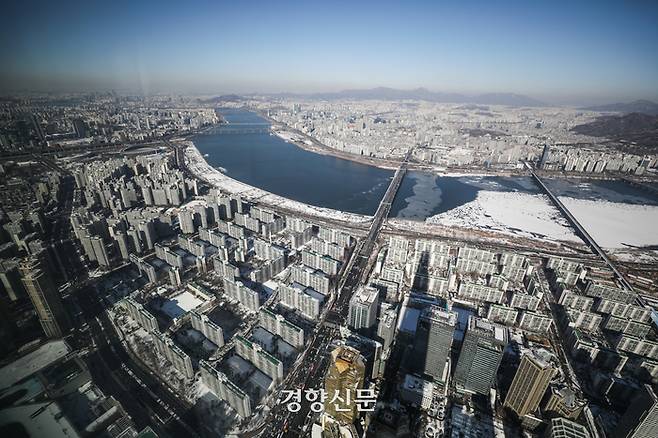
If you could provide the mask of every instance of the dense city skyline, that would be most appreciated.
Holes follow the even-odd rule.
[[[393,438],[402,437],[655,438],[658,427],[658,156],[658,2],[550,2],[322,2],[101,2],[29,0],[4,6],[0,21],[0,426],[0,436],[63,438],[116,437]]]
[[[468,93],[503,92],[521,93],[555,104],[582,104],[657,98],[658,62],[655,58],[657,5],[647,2],[619,4],[612,2],[536,5],[531,8],[519,2],[512,1],[494,5],[486,2],[435,5],[425,1],[409,5],[375,3],[310,5],[289,3],[283,4],[208,4],[164,5],[147,2],[102,4],[33,2],[30,9],[16,4],[7,6],[2,21],[2,92],[27,91],[82,91],[115,89],[148,94],[163,92],[224,93],[280,92],[316,92],[382,86],[405,89],[424,87],[435,91]]]

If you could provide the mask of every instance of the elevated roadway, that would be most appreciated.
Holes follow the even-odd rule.
[[[633,291],[633,287],[626,279],[603,250],[560,200],[545,184],[542,180],[535,172],[531,165],[526,162],[526,166],[530,172],[533,178],[542,190],[547,195],[554,205],[558,208],[568,221],[572,225],[576,232],[585,242],[604,262],[613,272],[621,285],[629,291]],[[644,301],[638,295],[638,300],[641,305],[645,305]]]

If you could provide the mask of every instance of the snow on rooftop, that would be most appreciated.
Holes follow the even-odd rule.
[[[279,285],[280,284],[276,281],[272,280],[269,280],[262,284],[262,285],[268,296],[278,289]]]
[[[188,291],[185,291],[165,301],[160,309],[173,319],[175,319],[190,311],[195,309],[205,302]]]

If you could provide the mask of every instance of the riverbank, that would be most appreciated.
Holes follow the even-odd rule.
[[[402,162],[397,160],[357,155],[326,146],[315,138],[305,133],[267,116],[267,114],[255,108],[248,108],[248,110],[254,112],[271,124],[272,132],[285,141],[293,144],[302,149],[319,154],[331,156],[388,170],[396,170]],[[456,168],[448,168],[432,164],[416,162],[411,161],[408,165],[408,170],[422,171],[442,176],[458,177],[467,176],[503,176],[507,177],[528,175],[525,167],[505,169],[487,169],[462,167]],[[636,175],[630,175],[626,173],[591,173],[555,171],[537,170],[538,174],[543,177],[582,180],[626,180],[638,182],[649,182],[654,183],[658,181],[658,174]]]
[[[396,171],[399,167],[402,161],[381,158],[357,155],[332,148],[323,144],[313,137],[300,131],[275,120],[267,116],[267,114],[257,109],[250,108],[248,110],[256,113],[272,125],[271,129],[273,134],[285,141],[307,151],[322,155],[330,156],[383,169]],[[451,170],[440,166],[423,163],[410,162],[407,169],[433,173],[439,176],[452,176],[456,177],[467,176],[505,176],[524,175],[528,173],[523,169],[516,170],[510,169],[506,170],[484,171],[481,169],[469,169],[463,168]]]
[[[350,213],[327,208],[314,206],[277,195],[241,182],[223,173],[219,170],[209,165],[191,140],[177,142],[184,146],[184,154],[186,167],[196,177],[214,187],[218,188],[227,193],[240,196],[244,199],[256,203],[266,205],[274,209],[283,210],[303,216],[317,218],[318,220],[342,222],[353,226],[362,227],[369,224],[371,216]]]
[[[241,196],[244,199],[264,205],[283,214],[293,214],[307,219],[315,223],[325,224],[346,230],[357,235],[366,233],[372,218],[368,216],[349,213],[327,208],[317,207],[279,196],[236,180],[209,165],[192,141],[177,141],[184,146],[184,157],[188,170],[196,177],[212,186],[220,189],[225,192]],[[400,218],[389,218],[385,227],[388,233],[397,233],[417,237],[426,236],[436,238],[457,238],[467,241],[487,242],[491,244],[501,244],[518,247],[528,247],[533,246],[547,251],[560,249],[577,252],[582,243],[554,240],[547,237],[539,238],[537,234],[498,230],[486,227],[479,228],[469,221],[447,225]]]

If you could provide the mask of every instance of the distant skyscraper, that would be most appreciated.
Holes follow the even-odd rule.
[[[34,306],[46,336],[53,338],[62,336],[69,326],[68,317],[65,311],[59,292],[55,286],[51,277],[43,267],[40,260],[35,256],[22,263],[20,269],[24,286]]]
[[[341,424],[352,424],[355,420],[357,416],[357,406],[354,402],[356,395],[356,390],[363,388],[365,369],[364,361],[358,350],[345,346],[339,346],[331,352],[331,362],[325,378],[325,389],[327,392],[327,398],[325,402],[325,412]]]
[[[455,328],[457,321],[457,313],[450,311],[445,311],[435,306],[431,306],[423,310],[419,319],[414,346],[414,353],[415,363],[419,372],[429,376],[436,380],[442,380],[447,359],[449,356]]]
[[[376,322],[378,302],[378,290],[372,287],[360,287],[352,297],[349,302],[348,325],[356,330],[363,329],[367,329],[373,326]]]
[[[548,144],[545,144],[543,150],[539,163],[539,169],[543,169],[548,159],[550,151],[549,148]]]
[[[491,323],[489,321],[470,315],[463,343],[454,376],[454,380],[457,388],[464,391],[488,395],[491,388],[495,382],[497,371],[503,355],[503,351],[508,341],[507,328]]]
[[[79,118],[75,118],[77,119],[73,119],[73,124],[75,133],[78,138],[85,138],[87,135],[87,128],[86,124],[83,119]]]
[[[102,237],[98,236],[92,236],[91,241],[92,247],[97,261],[100,266],[105,267],[110,267],[110,261],[109,256],[106,245]]]
[[[533,412],[536,410],[549,384],[554,373],[554,369],[549,364],[544,362],[540,359],[534,358],[527,354],[522,357],[521,362],[510,387],[505,400],[504,405],[512,410],[520,417]]]
[[[618,438],[655,438],[658,434],[658,398],[652,387],[647,384],[638,392],[633,401],[624,414],[620,419],[616,430],[612,436]]]

